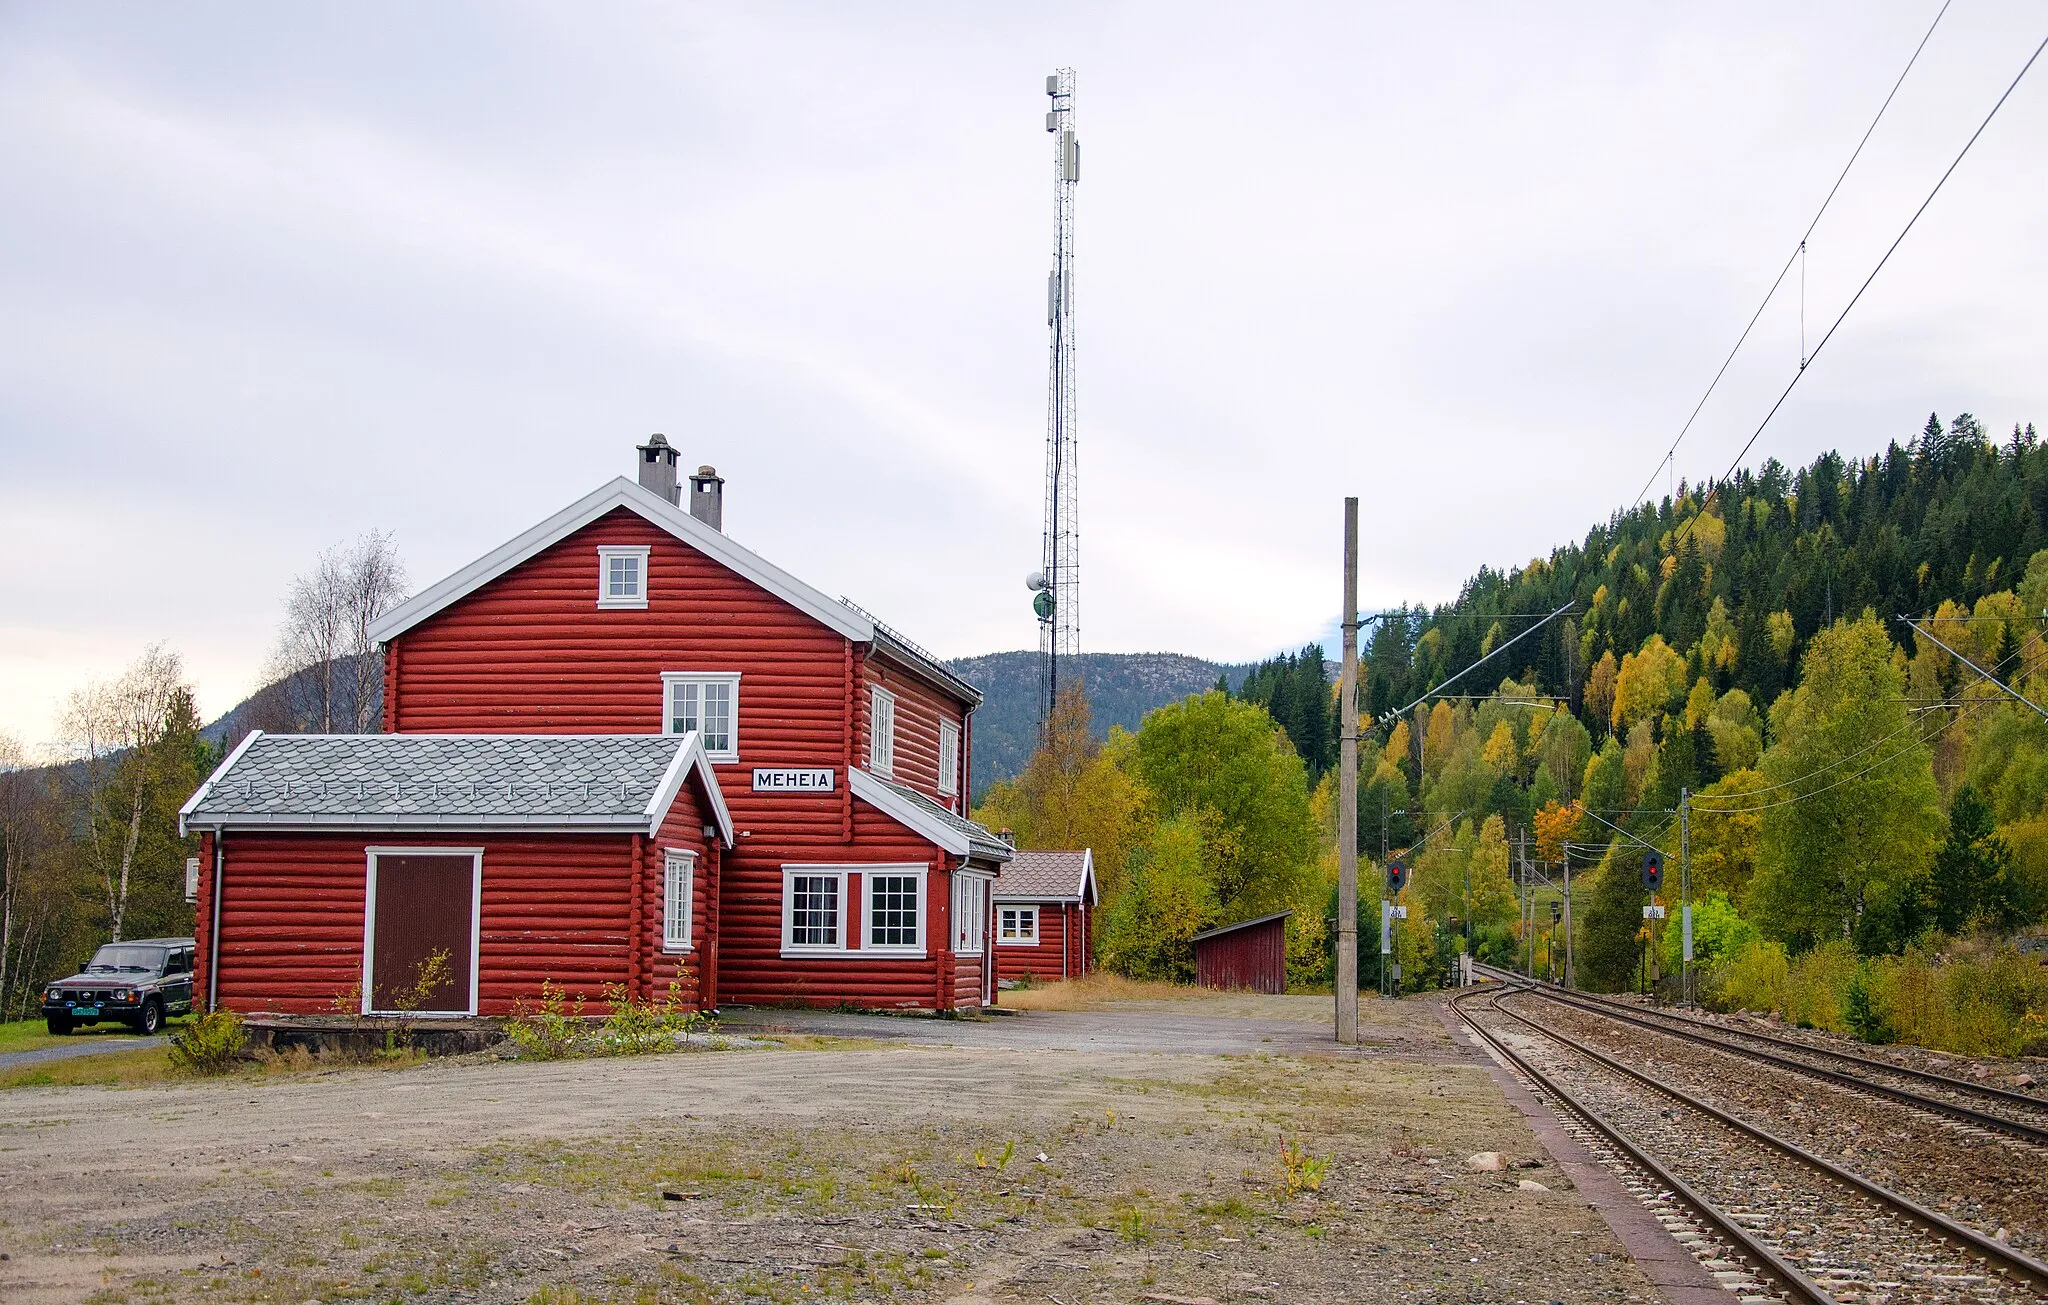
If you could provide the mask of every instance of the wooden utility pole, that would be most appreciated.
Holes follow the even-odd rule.
[[[1358,724],[1356,708],[1358,619],[1357,606],[1358,498],[1346,497],[1344,521],[1344,585],[1339,717],[1340,724],[1339,867],[1335,995],[1336,1041],[1349,1046],[1357,1043],[1358,997],[1357,906],[1358,871],[1357,790],[1358,775]]]

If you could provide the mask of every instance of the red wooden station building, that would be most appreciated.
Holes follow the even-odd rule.
[[[365,1014],[388,1009],[434,951],[449,953],[451,975],[422,1006],[433,1014],[495,1015],[538,997],[544,979],[600,1003],[607,983],[655,997],[678,979],[693,1004],[793,1002],[946,1009],[991,1003],[997,979],[990,886],[1014,852],[964,815],[976,689],[863,610],[811,588],[722,533],[723,483],[708,466],[681,483],[675,450],[658,435],[639,449],[639,478],[610,482],[412,598],[383,620],[385,735],[248,737],[185,806],[182,821],[202,836],[196,981],[209,1000],[245,1012],[316,1013],[354,1002]],[[1094,883],[1084,875],[1074,901],[1084,920]]]

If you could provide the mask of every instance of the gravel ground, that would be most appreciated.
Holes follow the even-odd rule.
[[[865,1038],[848,1049],[731,1051],[539,1064],[478,1060],[393,1071],[353,1069],[130,1090],[19,1088],[0,1097],[0,1294],[11,1303],[185,1300],[706,1301],[830,1299],[944,1301],[1609,1301],[1654,1299],[1654,1290],[1425,1001],[1368,1005],[1365,1053],[1338,1055],[1313,1027],[1321,1002],[1238,1000],[971,1022],[872,1020],[800,1031]],[[1472,1172],[1464,1158],[1488,1150],[1511,1158],[1505,1172]],[[811,1024],[777,1011],[756,1023]]]

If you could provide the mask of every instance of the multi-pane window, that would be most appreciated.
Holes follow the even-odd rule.
[[[840,899],[844,877],[838,874],[810,874],[798,873],[788,876],[787,925],[786,944],[793,947],[840,947]]]
[[[870,874],[867,878],[868,904],[868,930],[867,945],[872,948],[917,948],[921,946],[920,920],[923,877],[919,875]]]
[[[1038,908],[1034,906],[1015,907],[1007,906],[1000,909],[998,917],[998,939],[1000,943],[1031,944],[1038,942]]]
[[[960,750],[960,729],[953,722],[942,720],[939,726],[939,760],[938,791],[944,795],[956,795],[959,790]]]
[[[649,549],[644,547],[600,547],[599,552],[599,580],[597,604],[600,608],[645,608],[647,604],[647,572]]]
[[[885,777],[893,774],[896,699],[892,693],[876,686],[871,692],[870,735],[870,768],[874,773]]]
[[[707,756],[714,762],[732,762],[738,759],[737,734],[737,695],[740,676],[736,673],[668,673],[663,676],[667,699],[665,732],[676,735],[699,730]]]
[[[687,950],[691,945],[695,855],[691,852],[670,850],[665,854],[664,871],[664,947],[673,950]]]
[[[954,942],[953,949],[956,953],[976,955],[983,953],[987,918],[986,912],[988,881],[982,878],[957,874],[953,877],[951,898]]]

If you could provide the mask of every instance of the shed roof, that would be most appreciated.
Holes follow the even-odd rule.
[[[1077,851],[1053,850],[1016,851],[993,885],[993,898],[999,901],[1094,901],[1095,893],[1091,848]]]
[[[1218,937],[1289,917],[1294,913],[1291,909],[1227,925],[1217,927],[1193,935],[1190,942],[1198,942]]]
[[[855,643],[868,644],[893,661],[972,706],[980,706],[982,694],[929,653],[848,600],[829,597],[693,516],[688,510],[624,477],[618,477],[424,590],[380,619],[369,632],[378,643],[385,643],[612,511],[625,508]]]
[[[252,731],[180,810],[182,825],[203,828],[292,827],[541,827],[656,832],[692,770],[697,772],[710,816],[729,846],[734,838],[730,817],[697,735],[283,735]]]

